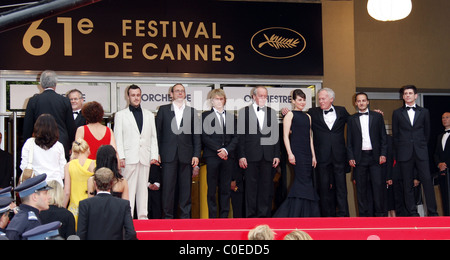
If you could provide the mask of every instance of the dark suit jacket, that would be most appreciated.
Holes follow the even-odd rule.
[[[415,113],[414,124],[412,127],[406,108],[404,107],[398,109],[393,112],[393,131],[394,143],[397,154],[396,158],[400,162],[409,161],[413,156],[413,151],[415,151],[417,157],[423,160],[428,160],[429,156],[428,151],[428,143],[430,136],[430,115],[428,109],[417,106],[417,109]]]
[[[168,104],[160,107],[156,117],[156,122],[159,150],[162,163],[174,162],[177,153],[181,163],[191,164],[193,157],[201,158],[201,123],[196,109],[186,106],[179,131],[176,124],[175,113],[172,108],[172,104]]]
[[[349,115],[347,111],[344,107],[334,106],[337,117],[332,129],[330,130],[324,120],[323,111],[320,107],[309,109],[308,113],[311,117],[312,121],[312,127],[314,139],[315,152],[318,163],[326,163],[332,161],[333,157],[336,161],[343,162],[347,160],[346,152],[345,135],[344,136],[345,127]]]
[[[75,120],[76,129],[77,128],[81,126],[83,126],[87,124],[86,120],[82,114],[80,113]]]
[[[436,166],[438,166],[438,164],[444,162],[446,163],[449,168],[450,166],[450,137],[448,138],[446,143],[445,150],[443,148],[442,143],[442,139],[444,134],[440,134],[437,140],[436,150],[435,151],[434,158]]]
[[[234,158],[237,147],[239,142],[239,138],[237,134],[237,122],[236,117],[232,111],[226,111],[225,132],[216,114],[213,109],[209,111],[205,111],[202,115],[203,128],[202,135],[202,142],[204,147],[203,152],[203,157],[217,157],[217,150],[224,148],[226,149],[230,158]]]
[[[260,131],[258,120],[252,104],[244,108],[239,111],[238,124],[239,145],[238,154],[239,154],[238,159],[246,158],[248,162],[258,162],[262,160],[272,162],[274,158],[280,158],[279,129],[278,117],[276,112],[269,107],[265,107],[265,119],[264,128]]]
[[[5,188],[11,186],[12,182],[13,174],[13,156],[10,154],[0,149],[0,189]]]
[[[58,94],[52,90],[47,90],[42,93],[34,96],[29,100],[26,111],[24,122],[23,132],[24,140],[26,140],[32,136],[35,123],[40,115],[45,114],[50,114],[55,118],[59,131],[59,140],[63,145],[67,155],[68,155],[75,137],[76,129],[71,105],[69,99]]]
[[[369,133],[371,141],[374,160],[379,161],[379,156],[387,156],[387,135],[384,120],[381,114],[376,112],[370,111],[369,114]],[[362,132],[359,112],[348,119],[347,138],[347,144],[348,160],[355,160],[357,164],[361,161],[362,147]]]
[[[79,236],[81,240],[132,240],[136,239],[136,234],[133,223],[129,201],[120,199],[108,194],[98,194],[97,196],[81,201],[79,207],[79,211],[77,235]]]

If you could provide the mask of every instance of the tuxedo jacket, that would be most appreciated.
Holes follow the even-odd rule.
[[[80,113],[75,120],[76,129],[77,128],[83,126],[87,124],[85,117]]]
[[[260,129],[258,119],[252,104],[249,106],[245,107],[239,111],[238,122],[239,147],[238,152],[238,159],[246,158],[248,162],[258,162],[262,160],[272,162],[274,158],[280,158],[279,129],[279,125],[277,112],[269,107],[264,107],[265,115],[265,122],[262,130]]]
[[[23,133],[25,141],[32,136],[35,123],[40,115],[45,114],[51,114],[55,119],[58,126],[59,134],[59,141],[63,144],[67,156],[71,148],[75,137],[76,129],[75,123],[73,117],[73,111],[69,99],[60,95],[52,90],[45,90],[43,93],[33,96],[28,103],[24,120]]]
[[[155,121],[155,117],[152,112],[142,108],[143,121],[142,132],[140,132],[134,116],[128,107],[115,114],[115,120],[114,133],[116,141],[118,154],[120,159],[125,159],[126,164],[135,164],[140,163],[146,166],[150,166],[151,159],[158,160],[159,151]]]
[[[344,131],[345,133],[345,128],[349,115],[347,111],[344,107],[334,106],[337,118],[331,130],[328,128],[323,115],[323,110],[319,107],[309,109],[308,114],[311,116],[315,150],[315,152],[318,163],[327,163],[333,161],[333,157],[335,161],[344,162],[347,160],[346,151],[347,153]]]
[[[77,234],[81,240],[136,240],[136,234],[133,223],[129,201],[114,197],[109,194],[103,194],[101,193],[92,198],[87,199],[80,202],[79,209],[78,225]]]
[[[383,116],[379,113],[371,111],[369,111],[369,133],[372,147],[373,157],[374,161],[379,161],[379,156],[387,156],[387,135]],[[357,164],[360,162],[362,153],[362,131],[359,112],[348,118],[347,137],[347,150],[348,160],[355,160]]]
[[[445,134],[441,134],[437,139],[436,149],[435,151],[434,158],[436,166],[440,163],[444,162],[446,163],[449,168],[450,166],[450,137],[448,138],[446,143],[445,150],[443,148],[442,143],[442,139],[444,135]]]
[[[202,115],[203,128],[202,133],[203,157],[217,157],[217,150],[224,148],[227,150],[229,158],[234,158],[237,147],[239,142],[239,138],[237,134],[237,120],[235,115],[233,111],[225,111],[225,130],[220,122],[218,117],[214,110],[209,111],[205,111]]]
[[[162,163],[169,163],[174,161],[177,155],[180,162],[187,164],[191,164],[193,156],[194,157],[200,158],[201,154],[201,123],[196,109],[188,106],[185,107],[183,116],[180,128],[178,129],[172,104],[168,104],[160,107],[156,117],[156,123],[159,148]]]
[[[429,155],[428,152],[428,143],[430,136],[430,115],[428,109],[417,106],[414,119],[414,124],[412,125],[406,108],[404,107],[398,109],[393,112],[392,124],[393,131],[394,143],[396,151],[396,159],[400,162],[409,161],[413,156],[414,151],[419,159],[428,160]]]

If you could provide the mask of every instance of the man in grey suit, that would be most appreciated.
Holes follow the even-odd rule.
[[[428,211],[428,216],[437,216],[437,208],[434,189],[429,165],[428,143],[430,136],[430,112],[425,108],[419,107],[416,103],[418,96],[416,87],[412,85],[408,85],[403,87],[400,92],[406,105],[394,111],[392,120],[393,124],[393,135],[397,161],[403,176],[405,205],[410,216],[419,216],[414,195],[414,188],[422,182]]]
[[[181,84],[177,84],[170,89],[173,99],[173,103],[166,105],[160,107],[156,117],[156,122],[160,159],[162,166],[162,203],[164,218],[169,219],[174,218],[175,196],[176,191],[178,190],[179,203],[181,211],[180,218],[191,218],[191,187],[193,171],[198,172],[199,159],[201,155],[201,122],[197,110],[186,105],[186,92],[185,87]]]

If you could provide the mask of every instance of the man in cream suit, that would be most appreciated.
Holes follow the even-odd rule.
[[[132,212],[134,215],[134,205],[136,200],[137,213],[139,219],[147,219],[148,207],[148,189],[147,185],[149,177],[150,164],[158,164],[158,146],[155,122],[155,117],[150,111],[141,108],[141,89],[135,85],[131,85],[127,91],[129,102],[129,107],[116,113],[114,130],[120,162],[120,166],[124,168],[121,173],[128,182],[129,188],[129,195]]]

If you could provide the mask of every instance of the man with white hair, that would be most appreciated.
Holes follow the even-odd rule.
[[[321,211],[322,217],[348,217],[349,213],[347,196],[346,175],[346,161],[347,163],[345,136],[344,137],[345,127],[349,114],[344,107],[334,106],[335,94],[333,90],[328,88],[324,88],[319,91],[318,96],[320,107],[312,108],[307,112],[311,115],[315,150],[317,161],[317,165],[316,170],[318,181]]]
[[[273,109],[267,106],[268,89],[262,86],[258,86],[252,90],[252,94],[253,104],[243,108],[239,111],[238,122],[239,147],[238,152],[239,164],[241,168],[245,170],[245,188],[246,214],[248,218],[256,218],[270,217],[272,206],[271,195],[273,191],[273,170],[277,168],[280,163],[280,155],[279,132],[278,113]]]
[[[49,114],[53,116],[57,122],[59,133],[59,141],[63,144],[65,151],[66,159],[69,159],[69,152],[71,148],[71,145],[75,138],[76,128],[71,104],[69,99],[58,94],[55,91],[58,79],[57,78],[57,74],[53,71],[46,70],[42,73],[40,79],[40,83],[44,91],[40,94],[33,96],[28,102],[24,120],[23,133],[24,140],[26,140],[32,136],[34,125],[40,115],[45,114]]]

